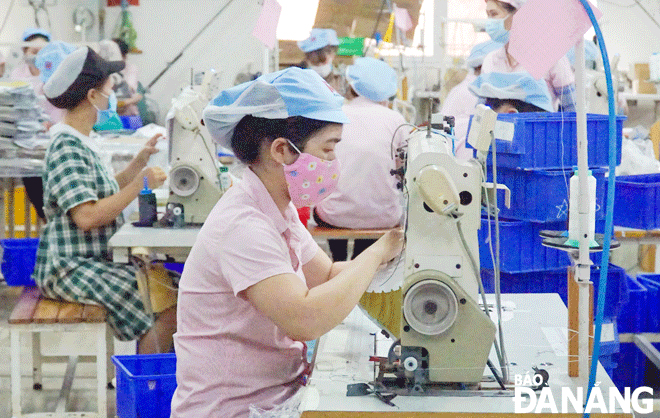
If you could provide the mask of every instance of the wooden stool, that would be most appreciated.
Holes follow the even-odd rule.
[[[106,323],[106,310],[99,306],[60,301],[44,298],[36,287],[26,287],[11,314],[9,322],[11,345],[11,391],[12,413],[13,417],[88,417],[107,418],[107,399],[106,386],[113,373],[112,365],[107,358],[113,354],[113,337]],[[55,412],[48,412],[21,414],[21,363],[20,332],[28,332],[31,338],[33,371],[33,388],[37,390],[42,389],[42,363],[67,363],[67,367]],[[65,412],[67,401],[72,385],[76,366],[78,362],[96,362],[97,370],[97,413],[79,412]],[[40,332],[84,332],[96,336],[96,355],[82,356],[75,355],[63,356],[45,356],[41,354]]]
[[[313,237],[328,239],[346,239],[354,245],[354,239],[377,239],[389,231],[391,229],[350,229],[330,228],[318,226],[310,226],[308,229]],[[347,255],[347,260],[352,259],[352,253]]]

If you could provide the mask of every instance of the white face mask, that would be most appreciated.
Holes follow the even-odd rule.
[[[326,78],[332,71],[332,64],[333,63],[329,62],[328,63],[320,66],[316,66],[310,65],[310,67],[309,68],[313,70],[319,74],[322,78]]]

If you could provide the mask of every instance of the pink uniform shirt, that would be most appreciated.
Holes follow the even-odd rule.
[[[556,91],[561,91],[564,87],[573,85],[575,81],[574,73],[566,56],[563,56],[548,72],[544,77],[548,86],[556,111],[558,105],[557,100]],[[526,71],[523,66],[513,60],[515,65],[511,66],[506,56],[505,46],[488,54],[484,59],[482,67],[482,73],[501,72],[505,73]]]
[[[179,287],[177,329],[174,339],[177,356],[177,388],[172,401],[172,418],[247,417],[250,403],[267,410],[283,402],[300,388],[299,378],[306,366],[303,356],[303,343],[288,338],[282,330],[253,306],[241,292],[260,281],[279,274],[296,274],[304,284],[305,280],[301,267],[312,259],[320,248],[300,221],[295,207],[290,203],[284,217],[261,181],[250,169],[245,169],[242,181],[231,188],[217,203],[204,224],[186,262]]]
[[[351,122],[343,126],[342,137],[335,150],[336,158],[340,160],[341,170],[337,190],[316,206],[317,213],[322,220],[337,227],[356,229],[365,228],[387,228],[395,226],[401,221],[403,211],[401,200],[401,193],[396,187],[397,180],[390,174],[390,170],[395,169],[395,163],[391,155],[391,146],[395,151],[401,145],[410,129],[405,127],[398,130],[393,141],[393,135],[397,127],[405,123],[403,116],[395,111],[362,97],[357,97],[344,105],[342,109]]]
[[[446,97],[441,110],[441,114],[445,116],[453,116],[455,119],[455,129],[454,129],[456,140],[454,147],[455,154],[458,158],[465,159],[470,159],[473,155],[473,151],[465,146],[470,116],[473,114],[479,100],[477,96],[468,89],[469,85],[478,77],[472,72],[467,74],[464,80],[453,88]]]

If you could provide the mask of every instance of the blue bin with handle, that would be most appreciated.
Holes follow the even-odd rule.
[[[135,355],[113,356],[112,360],[116,367],[116,376],[117,380],[116,393],[117,418],[169,418],[171,410],[171,401],[177,385],[176,380],[176,356],[172,353],[165,354]]]
[[[0,244],[2,248],[2,259],[1,268],[2,274],[8,286],[34,286],[36,285],[31,276],[34,270],[36,261],[36,256],[39,243],[39,238],[23,238],[21,239],[6,239],[0,240]]]

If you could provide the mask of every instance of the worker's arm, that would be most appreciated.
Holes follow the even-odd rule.
[[[147,177],[151,188],[156,188],[163,184],[166,177],[165,173],[159,167],[150,167],[141,171],[139,176],[134,176],[134,179],[118,192],[105,198],[95,201],[88,201],[74,207],[69,210],[70,215],[77,227],[85,231],[112,223],[119,215],[138,195],[143,185],[142,177]]]
[[[346,268],[351,263],[347,262],[332,262],[331,258],[321,249],[319,247],[314,257],[308,263],[304,264],[302,268],[307,284],[310,289],[328,281]]]
[[[305,341],[318,338],[339,324],[357,304],[369,285],[379,265],[390,260],[400,253],[404,234],[399,230],[394,230],[387,233],[353,260],[337,267],[341,271],[329,280],[310,289],[294,274],[282,274],[270,277],[247,288],[244,293],[247,299],[261,312],[269,318],[285,332],[292,339]]]
[[[122,189],[131,183],[134,179],[146,166],[151,155],[160,151],[155,146],[157,142],[162,136],[162,134],[157,134],[146,142],[144,147],[133,159],[126,168],[115,176],[115,178],[119,185],[120,189]]]

